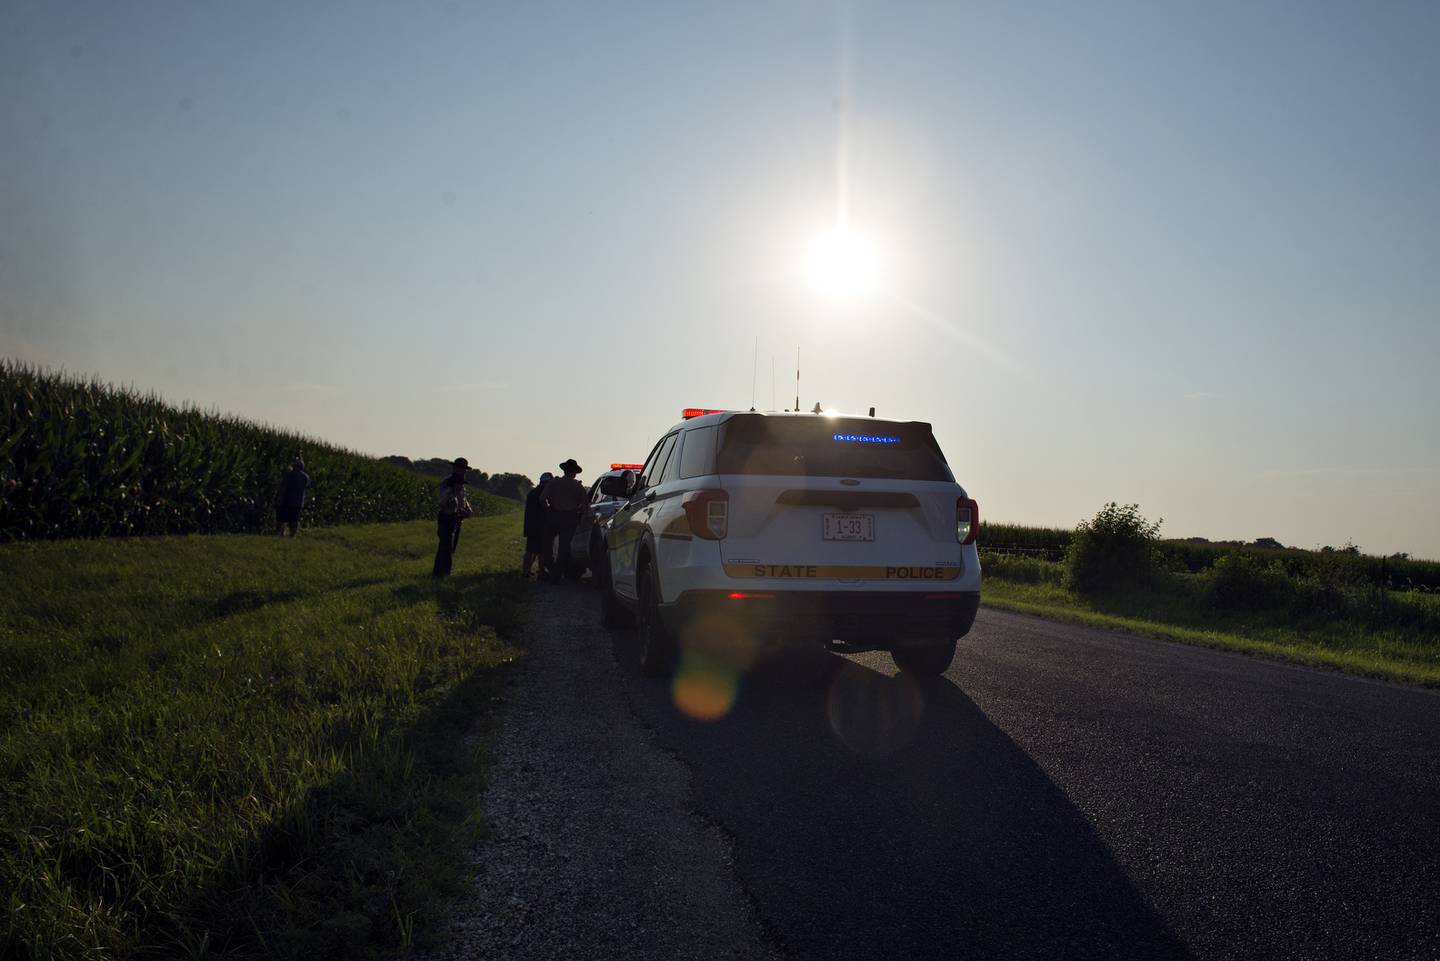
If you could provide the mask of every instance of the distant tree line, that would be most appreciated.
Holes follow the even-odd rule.
[[[466,484],[504,498],[524,501],[534,486],[534,482],[525,475],[508,472],[492,474],[473,468],[466,473]],[[450,475],[452,461],[444,458],[434,458],[415,460],[399,455],[392,455],[380,459],[386,462],[423,475],[440,478]]]
[[[1252,573],[1262,567],[1273,581],[1272,561],[1293,579],[1328,577],[1338,570],[1356,582],[1390,589],[1440,592],[1440,563],[1415,559],[1403,551],[1384,556],[1365,555],[1351,540],[1338,547],[1328,545],[1311,550],[1288,547],[1272,536],[1252,540],[1212,540],[1202,537],[1160,539],[1157,524],[1152,525],[1141,516],[1136,505],[1107,504],[1094,518],[1081,523],[1075,530],[992,523],[982,527],[979,539],[980,548],[992,561],[1001,557],[1064,563],[1075,572],[1071,586],[1085,590],[1098,583],[1138,583],[1131,568],[1140,563],[1170,573],[1207,574],[1226,556],[1243,555],[1252,560],[1224,562],[1219,571],[1226,577]]]

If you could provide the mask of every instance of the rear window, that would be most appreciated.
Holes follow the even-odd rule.
[[[680,478],[686,479],[715,473],[715,434],[717,429],[714,425],[690,430],[684,434],[680,465]]]
[[[767,417],[755,415],[739,415],[722,424],[716,472],[728,474],[859,477],[953,482],[953,477],[928,425],[921,423],[888,423],[858,418],[848,419],[825,417]]]

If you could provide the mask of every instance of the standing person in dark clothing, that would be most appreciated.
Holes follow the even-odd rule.
[[[552,582],[557,584],[567,577],[573,577],[571,554],[571,540],[579,520],[579,513],[585,502],[586,489],[575,477],[583,470],[572,458],[559,465],[564,477],[552,479],[546,486],[542,499],[548,509],[548,523],[546,533],[547,554],[550,541],[558,537],[559,541],[556,560],[550,574]]]
[[[310,476],[305,472],[303,460],[297,456],[291,466],[282,477],[278,494],[276,507],[277,519],[277,535],[286,536],[288,527],[289,537],[298,535],[300,513],[304,505],[307,492],[311,482]]]
[[[455,459],[452,465],[452,474],[441,482],[437,520],[438,545],[432,573],[435,578],[447,577],[451,573],[453,555],[458,543],[462,521],[474,513],[466,497],[464,486],[468,462],[464,457]]]
[[[545,509],[542,498],[544,489],[553,476],[548,471],[540,475],[539,481],[527,496],[525,503],[523,525],[523,535],[525,539],[525,550],[522,561],[522,577],[528,578],[532,576],[532,568],[538,557],[540,565],[540,577],[546,578],[550,569],[550,559],[545,542],[546,518]]]

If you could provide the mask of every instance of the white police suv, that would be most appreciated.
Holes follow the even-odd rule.
[[[755,651],[810,641],[840,651],[888,650],[901,671],[933,676],[945,671],[977,614],[981,580],[976,544],[978,507],[955,480],[928,424],[825,414],[692,410],[655,445],[629,491],[620,478],[602,480],[602,488],[625,500],[611,521],[596,572],[603,588],[602,617],[607,627],[636,619],[644,671],[657,675],[673,671],[678,653],[699,637],[720,635]]]

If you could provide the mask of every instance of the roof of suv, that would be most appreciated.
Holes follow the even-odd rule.
[[[827,411],[817,414],[811,411],[771,411],[749,410],[725,410],[683,419],[670,430],[688,427],[716,425],[739,415],[755,415],[771,418],[793,418],[816,419],[832,417],[861,420],[878,424],[919,424],[928,429],[932,426],[927,422],[898,420],[889,418],[875,417],[864,414],[835,411]]]

